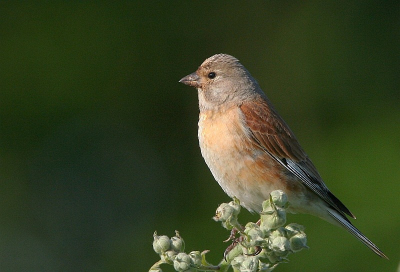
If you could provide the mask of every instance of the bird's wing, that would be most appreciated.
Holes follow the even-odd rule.
[[[295,136],[288,126],[277,113],[269,101],[263,99],[257,102],[247,103],[243,103],[240,107],[246,123],[250,130],[253,140],[274,159],[298,178],[310,189],[333,208],[347,219],[344,214],[355,217],[344,204],[329,191],[313,164],[298,142]]]

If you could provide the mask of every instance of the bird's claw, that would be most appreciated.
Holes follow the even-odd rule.
[[[231,240],[235,239],[236,234],[238,233],[238,229],[237,228],[233,228],[231,231],[230,236],[225,240],[222,242],[227,242]]]
[[[225,261],[227,261],[227,257],[230,252],[238,243],[236,240],[234,240],[231,245],[228,246],[224,252],[223,256]]]
[[[262,252],[262,248],[263,247],[259,246],[254,247],[256,248],[256,251],[253,253],[249,254],[245,254],[245,255],[250,256],[256,256]]]

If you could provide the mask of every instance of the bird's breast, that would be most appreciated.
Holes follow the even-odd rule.
[[[259,211],[261,208],[261,203],[268,198],[269,193],[273,190],[282,189],[285,179],[281,170],[281,166],[274,160],[252,140],[251,133],[247,127],[241,112],[239,108],[235,106],[225,110],[216,112],[210,111],[204,111],[200,113],[198,135],[201,152],[214,177],[226,193],[231,197],[235,196],[241,201],[242,205],[250,210]]]
[[[245,148],[243,145],[247,133],[245,128],[242,123],[239,108],[235,107],[229,108],[231,109],[216,112],[210,111],[201,112],[199,118],[199,129],[198,133],[199,141],[202,153],[206,160],[210,159],[213,162],[224,158],[224,156],[234,154]]]

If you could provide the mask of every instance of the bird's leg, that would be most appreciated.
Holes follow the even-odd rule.
[[[231,251],[238,243],[236,240],[236,238],[232,243],[232,244],[228,246],[224,252],[223,256],[225,261],[227,261],[227,257],[228,255]]]
[[[228,246],[224,252],[224,257],[225,261],[227,261],[227,257],[230,252],[239,244],[243,242],[245,238],[245,236],[241,236],[239,237],[234,239],[231,245]],[[250,254],[246,254],[244,255],[251,256],[256,256],[262,252],[262,248],[263,247],[259,246],[254,247],[256,248],[255,252]]]
[[[222,242],[227,242],[231,240],[234,240],[236,236],[236,234],[240,231],[236,228],[232,228],[230,235],[227,239]]]
[[[227,256],[232,249],[240,243],[244,242],[245,236],[241,236],[237,238],[236,237],[237,233],[238,233],[244,230],[245,229],[239,230],[239,229],[234,227],[231,231],[230,235],[224,242],[232,241],[232,244],[228,246],[224,252],[224,258],[226,261]],[[256,248],[255,252],[250,254],[246,254],[244,255],[252,256],[256,256],[261,253],[263,247],[259,246],[254,247]],[[261,223],[261,219],[256,222],[256,223],[259,227]]]
[[[236,238],[237,233],[244,231],[244,229],[243,227],[239,225],[239,226],[241,229],[236,228],[238,227],[233,227],[231,231],[230,235],[224,242],[232,241],[232,244],[228,246],[224,252],[224,258],[226,261],[226,258],[230,251],[239,243],[243,241],[243,236]]]

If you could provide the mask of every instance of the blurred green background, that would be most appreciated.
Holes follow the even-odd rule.
[[[348,233],[317,218],[306,215],[289,215],[287,220],[305,225],[310,249],[291,256],[289,263],[280,265],[275,271],[396,271],[400,256],[399,214],[400,170],[400,5],[398,1],[260,1],[244,2],[176,1],[105,2],[55,1],[1,3],[0,37],[0,271],[146,271],[159,258],[152,250],[152,232],[173,236],[175,228],[180,231],[186,242],[188,251],[210,249],[209,260],[216,263],[221,259],[228,233],[211,219],[218,204],[229,200],[212,177],[201,156],[197,140],[197,91],[178,83],[179,79],[197,69],[204,59],[216,53],[227,53],[239,58],[254,76],[297,136],[330,188],[358,217],[354,223],[389,256],[390,262],[379,258]],[[242,211],[242,223],[258,218]]]

